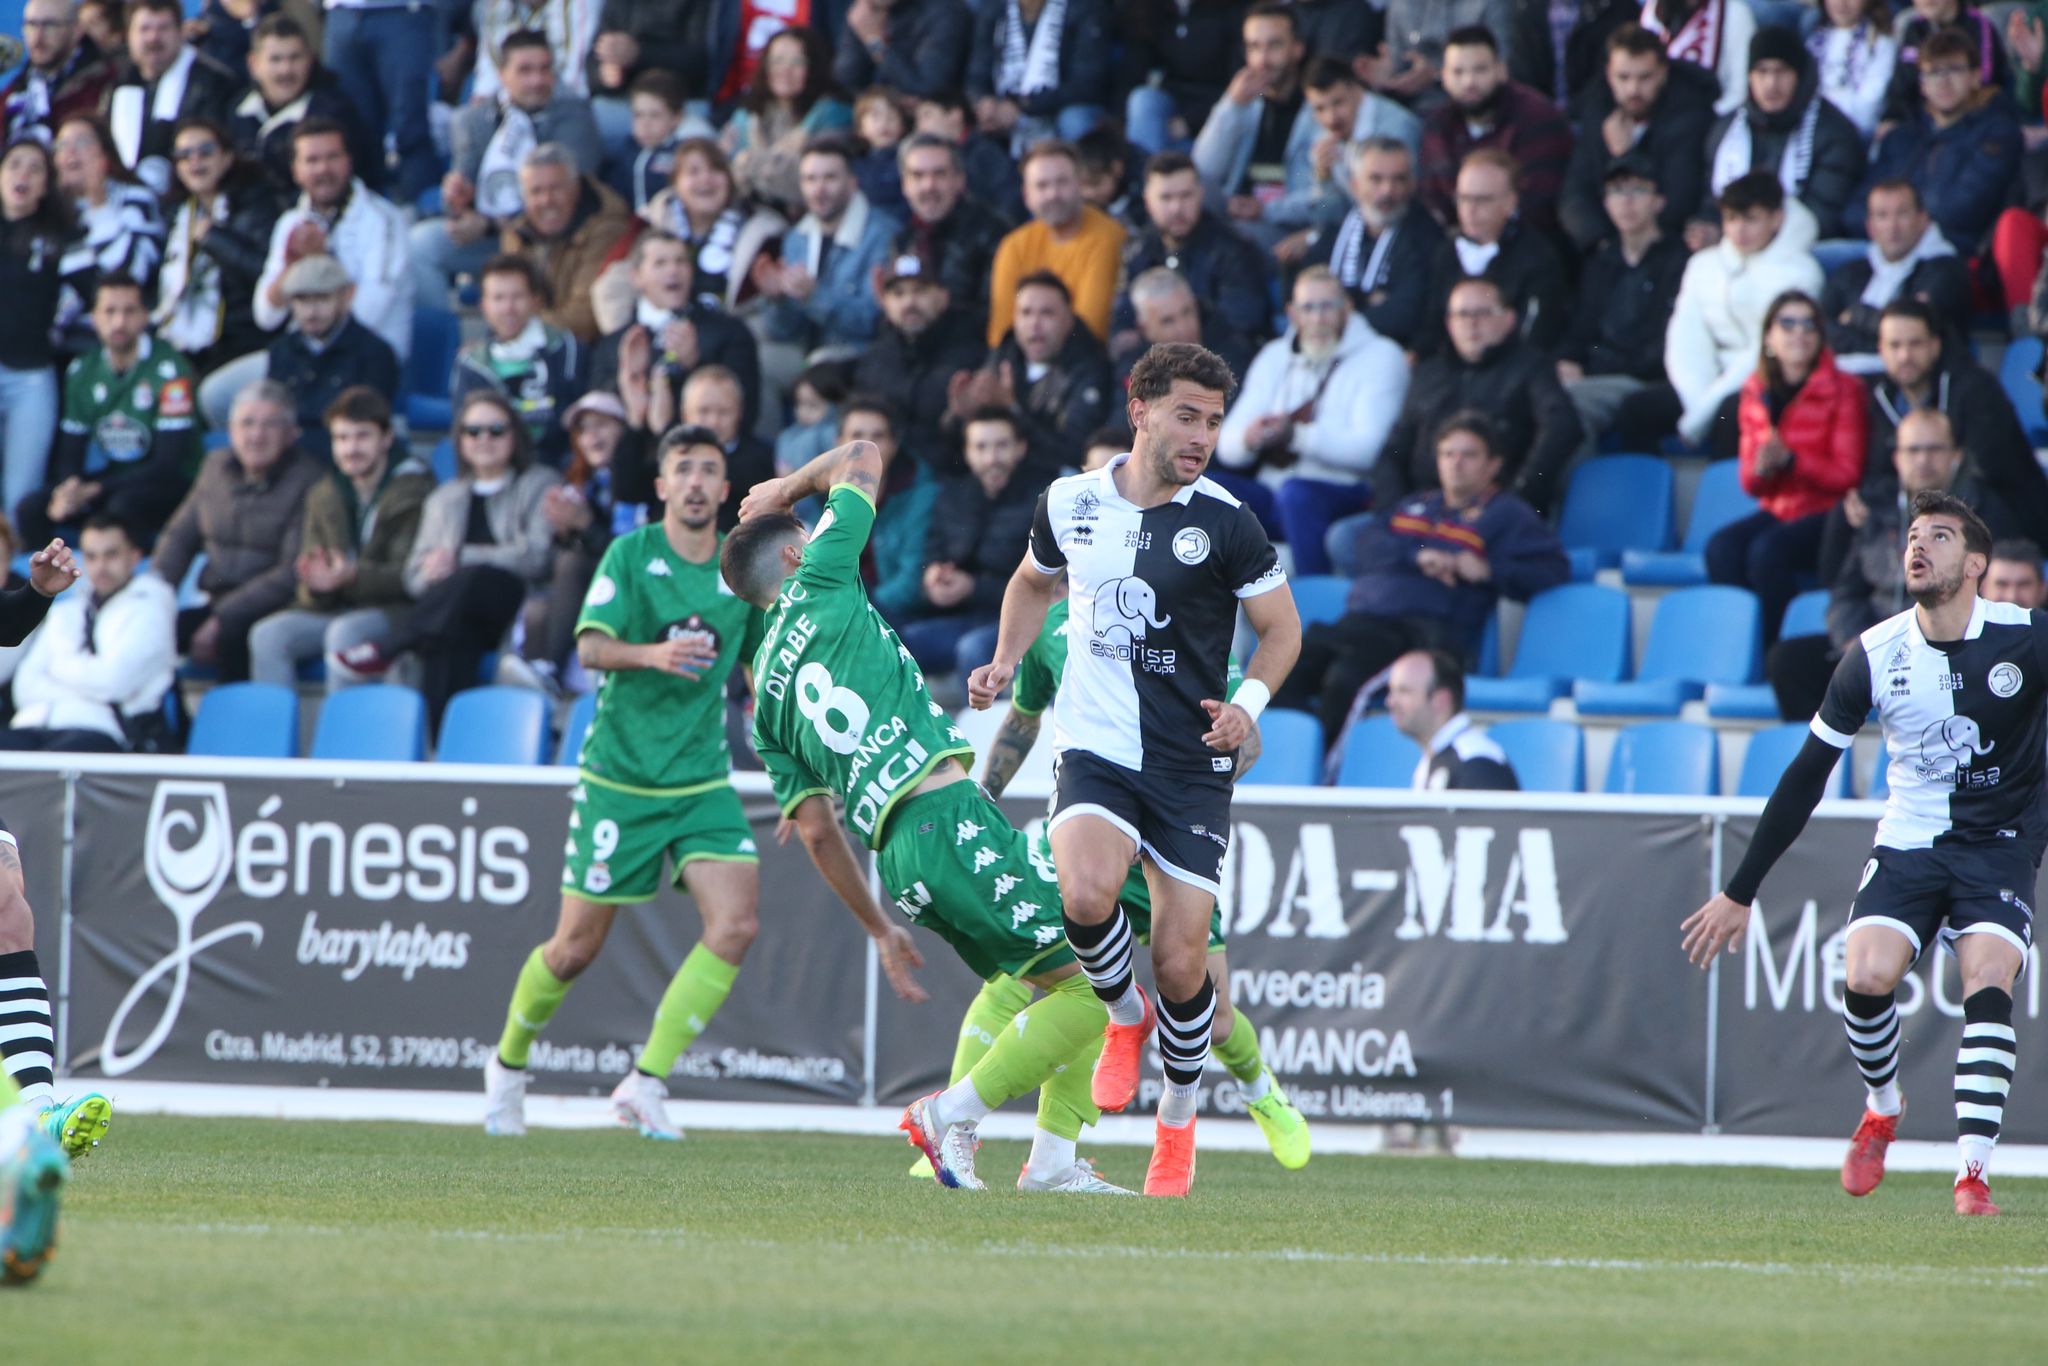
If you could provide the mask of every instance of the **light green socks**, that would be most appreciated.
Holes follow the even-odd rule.
[[[1015,1016],[1009,1025],[999,1030],[994,1044],[967,1077],[979,1099],[991,1110],[1042,1086],[1039,1126],[1065,1137],[1078,1137],[1081,1128],[1099,1115],[1089,1100],[1093,1060],[1100,1049],[1108,1013],[1082,974],[1076,973]]]
[[[1240,1083],[1254,1083],[1265,1069],[1256,1030],[1241,1010],[1233,1010],[1234,1022],[1228,1037],[1213,1049],[1214,1054]]]
[[[702,1032],[727,997],[739,971],[738,965],[725,962],[700,943],[692,949],[666,989],[652,1024],[648,1040],[639,1057],[636,1069],[659,1079],[666,1079],[677,1059]]]
[[[527,1063],[532,1042],[545,1027],[567,993],[570,984],[555,977],[545,964],[542,948],[536,946],[521,970],[509,1008],[498,1052],[500,1061],[510,1067],[523,1068]]]
[[[997,1038],[1016,1016],[1030,1005],[1034,992],[1029,985],[1009,976],[1000,974],[985,983],[963,1016],[948,1084],[962,1080],[994,1045]]]

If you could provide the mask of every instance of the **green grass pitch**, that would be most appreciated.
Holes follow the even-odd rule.
[[[542,1131],[516,1142],[448,1126],[130,1118],[74,1173],[59,1256],[34,1286],[0,1292],[0,1341],[30,1362],[180,1362],[983,1361],[1797,1361],[2039,1360],[2048,1277],[2048,1181],[1997,1181],[2005,1217],[1965,1222],[1952,1215],[1945,1177],[1897,1174],[1872,1198],[1851,1202],[1830,1174],[1751,1169],[1603,1168],[1432,1158],[1320,1158],[1295,1175],[1257,1154],[1208,1154],[1190,1202],[1020,1195],[1010,1188],[1024,1145],[991,1141],[980,1154],[989,1194],[950,1193],[906,1178],[911,1149],[884,1139],[698,1132],[676,1147],[618,1132]],[[1141,1181],[1143,1152],[1109,1147],[1093,1154],[1112,1180]]]

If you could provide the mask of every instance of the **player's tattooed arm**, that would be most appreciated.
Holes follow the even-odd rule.
[[[1235,771],[1232,780],[1233,784],[1241,783],[1262,754],[1262,741],[1259,728],[1254,724],[1239,746]]]
[[[757,484],[744,499],[739,512],[742,520],[785,511],[808,497],[827,495],[834,486],[849,484],[861,490],[872,501],[878,498],[882,469],[880,450],[874,443],[856,440],[828,450],[791,474]]]
[[[1013,779],[1032,749],[1040,732],[1042,715],[1021,713],[1013,704],[998,730],[991,745],[983,782],[990,795],[999,797]]]
[[[0,840],[0,870],[11,871],[17,875],[21,874],[21,865],[15,845],[12,840]]]

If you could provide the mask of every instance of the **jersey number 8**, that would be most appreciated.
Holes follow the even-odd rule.
[[[853,754],[869,724],[870,710],[865,700],[853,690],[836,686],[829,670],[821,663],[809,663],[799,670],[795,681],[798,711],[813,723],[822,742],[838,754]],[[835,713],[845,721],[843,725],[835,726],[832,719]]]

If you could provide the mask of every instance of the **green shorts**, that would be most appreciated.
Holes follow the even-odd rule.
[[[1058,884],[1049,861],[1037,858],[1026,839],[974,782],[956,782],[941,789],[905,799],[895,809],[877,859],[883,891],[908,918],[943,937],[976,976],[985,981],[1001,973],[1020,978],[1050,971],[1075,961],[1065,936]]]
[[[1142,943],[1150,944],[1151,906],[1149,891],[1141,866],[1134,864],[1119,892],[1118,901],[1123,907],[1135,937]],[[1219,902],[1212,909],[1207,950],[1211,953],[1223,952],[1226,947],[1223,918]],[[1033,843],[1033,856],[1051,866],[1050,843],[1039,826],[1040,832]]]
[[[580,774],[572,799],[562,890],[588,901],[609,904],[637,903],[653,899],[660,891],[665,856],[674,862],[674,882],[680,887],[684,866],[699,859],[758,864],[756,840],[738,795],[727,781],[677,795],[625,790]]]

